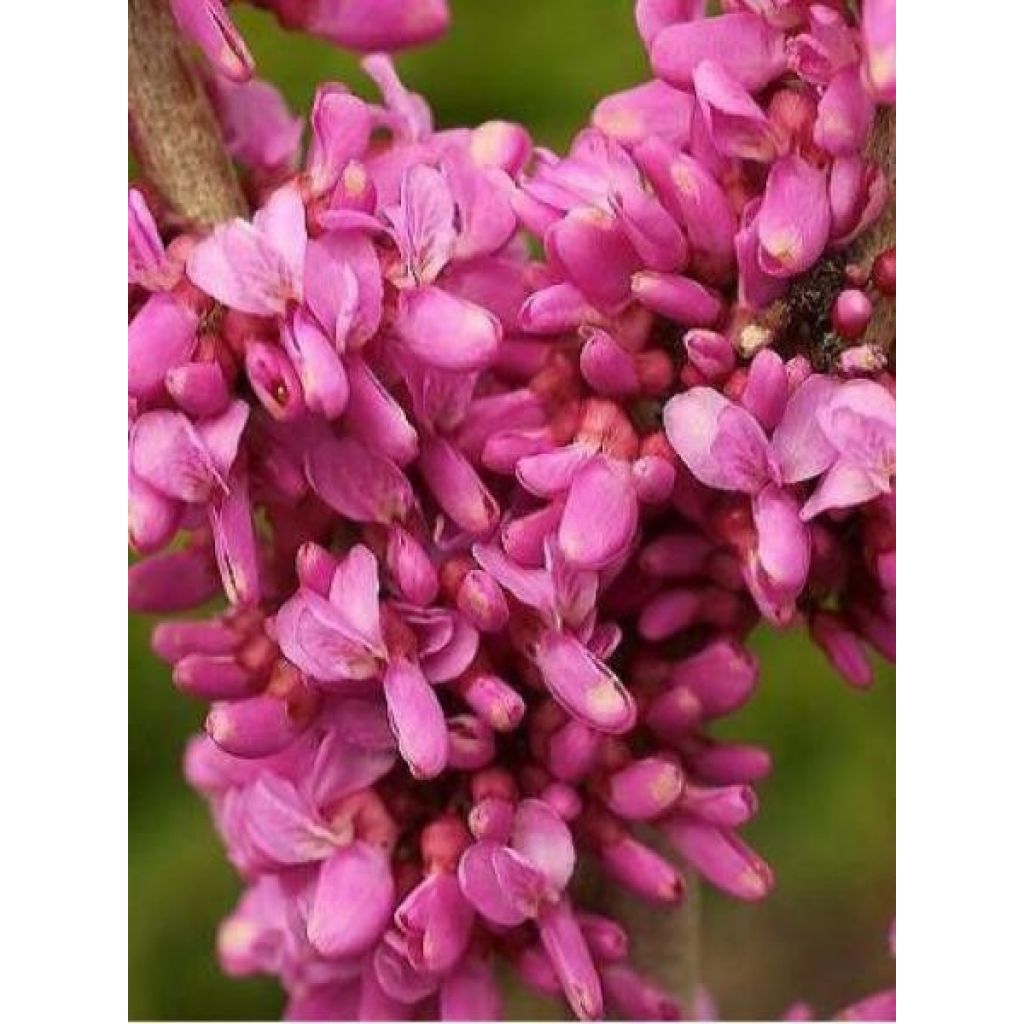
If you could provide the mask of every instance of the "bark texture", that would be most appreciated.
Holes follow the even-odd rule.
[[[212,107],[189,61],[166,0],[128,0],[128,76],[129,126],[132,148],[145,175],[176,215],[192,226],[205,227],[247,213],[246,203],[230,158],[224,146]]]

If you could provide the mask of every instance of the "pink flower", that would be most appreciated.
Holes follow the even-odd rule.
[[[187,263],[188,277],[199,287],[224,304],[242,312],[263,315],[282,314],[290,301],[300,301],[302,297],[303,263],[306,246],[305,211],[298,193],[293,187],[283,187],[274,193],[255,215],[251,223],[238,219],[219,227],[191,251]]]
[[[576,858],[570,833],[557,814],[541,801],[529,799],[518,804],[506,844],[494,837],[474,843],[463,855],[459,865],[459,883],[463,893],[481,915],[500,925],[513,925],[535,918],[542,942],[571,1007],[581,1019],[592,1020],[602,1015],[602,999],[600,982],[578,922],[563,892],[573,870]]]

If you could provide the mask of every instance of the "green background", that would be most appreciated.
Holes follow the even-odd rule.
[[[796,997],[810,1000],[822,1014],[892,981],[894,971],[884,940],[895,902],[895,673],[881,665],[874,690],[858,694],[844,685],[799,634],[761,633],[754,644],[762,658],[762,682],[756,699],[720,731],[768,746],[775,756],[776,772],[759,790],[762,812],[745,834],[774,867],[778,886],[767,902],[753,907],[703,892],[703,974],[725,1018],[776,1018]],[[185,737],[200,726],[203,708],[173,691],[167,670],[147,653],[148,620],[133,619],[129,631],[129,1011],[132,1019],[267,1019],[279,1015],[281,1000],[274,981],[232,980],[218,974],[212,950],[215,924],[233,905],[239,886],[221,854],[203,807],[181,779],[180,760]],[[494,117],[521,120],[542,144],[562,148],[600,96],[643,80],[648,72],[626,0],[454,0],[454,29],[440,44],[398,60],[405,81],[430,99],[439,126],[474,123]],[[306,111],[317,82],[335,79],[369,94],[354,57],[278,28],[271,17],[237,6],[233,13],[254,53],[260,73],[283,89],[294,109]]]

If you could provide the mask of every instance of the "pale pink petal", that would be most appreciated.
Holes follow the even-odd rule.
[[[783,483],[794,483],[809,479],[825,471],[836,458],[836,450],[821,429],[818,418],[819,411],[825,408],[839,385],[833,378],[818,373],[806,379],[791,396],[782,417],[772,437],[772,452],[779,466]]]
[[[717,391],[698,386],[673,397],[665,407],[663,418],[668,439],[694,476],[707,486],[725,490],[739,490],[754,494],[770,478],[771,470],[767,438],[759,424],[746,410],[734,405]]]
[[[433,283],[451,258],[455,244],[455,205],[450,188],[440,170],[417,164],[406,171],[401,181],[399,205],[384,212],[391,224],[394,238],[405,267],[404,284],[424,285]]]
[[[294,865],[325,859],[331,856],[336,846],[324,824],[317,819],[316,810],[308,800],[302,797],[291,781],[270,772],[264,772],[245,793],[245,826],[248,838],[262,855],[277,865]]]
[[[516,926],[529,918],[543,894],[544,877],[520,856],[497,842],[485,840],[473,844],[462,854],[458,869],[458,880],[463,895],[483,917],[499,925]]]
[[[510,841],[511,846],[544,874],[553,890],[560,892],[567,886],[575,867],[576,857],[572,836],[562,818],[544,801],[536,799],[526,799],[519,803],[515,815]]]
[[[841,456],[821,479],[815,491],[800,510],[800,518],[805,521],[809,521],[824,511],[851,507],[868,502],[883,492],[874,477],[859,465]]]

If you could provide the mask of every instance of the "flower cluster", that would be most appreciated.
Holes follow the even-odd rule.
[[[170,230],[154,197],[129,190],[129,537],[139,558],[128,571],[131,607],[167,616],[227,597],[226,611],[158,624],[152,641],[183,693],[211,702],[205,732],[188,748],[186,775],[208,799],[229,856],[249,887],[218,938],[225,970],[278,974],[297,1018],[491,1020],[501,1015],[495,965],[502,960],[533,990],[563,996],[578,1017],[674,1018],[683,1009],[629,963],[629,938],[614,917],[580,905],[574,880],[584,859],[634,897],[668,908],[686,899],[683,865],[742,901],[766,896],[773,873],[737,833],[758,809],[753,785],[771,769],[765,750],[712,738],[708,726],[751,698],[758,669],[743,640],[761,619],[782,625],[804,616],[815,640],[854,686],[871,683],[866,646],[895,657],[895,383],[882,345],[862,343],[877,309],[895,295],[895,250],[866,263],[845,255],[885,206],[887,179],[863,154],[877,103],[894,102],[893,5],[869,2],[860,26],[837,4],[737,1],[705,20],[701,2],[638,0],[637,18],[657,79],[601,101],[564,158],[534,145],[523,127],[505,122],[436,132],[426,102],[401,84],[387,56],[363,61],[383,100],[371,104],[334,83],[317,91],[306,158],[299,157],[301,127],[267,83],[210,81],[215,107],[258,210],[203,235]],[[358,47],[406,42],[391,8],[416,9],[416,40],[444,27],[444,3],[340,5],[269,3],[285,18]],[[842,351],[826,365],[758,317],[782,302],[791,316],[831,317]],[[244,52],[217,2],[177,4],[176,13],[215,62]],[[831,291],[815,276],[823,258],[839,268]],[[341,11],[378,10],[377,21]]]

